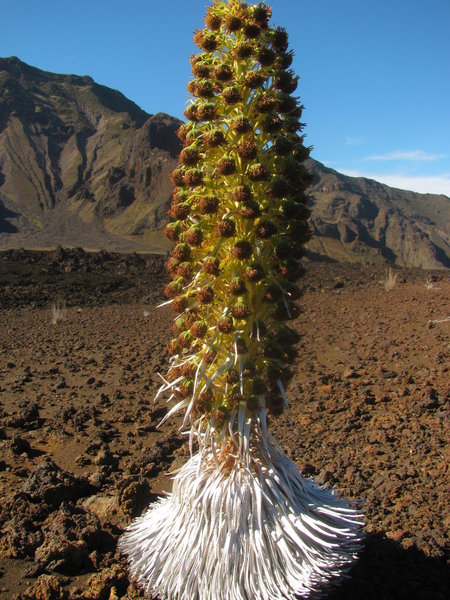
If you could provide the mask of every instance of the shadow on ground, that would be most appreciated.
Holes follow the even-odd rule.
[[[349,579],[341,584],[337,589],[328,596],[326,600],[446,600],[450,584],[450,567],[444,560],[428,557],[416,548],[404,549],[396,542],[388,540],[379,534],[369,534],[366,540],[366,544],[358,562],[352,570]]]

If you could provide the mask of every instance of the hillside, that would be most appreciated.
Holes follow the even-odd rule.
[[[175,134],[180,121],[166,114],[149,115],[119,92],[97,84],[88,76],[60,75],[42,71],[13,58],[0,59],[0,248],[53,248],[57,245],[123,251],[165,251],[169,245],[162,235],[171,189],[168,176],[175,164],[181,145]],[[316,177],[311,190],[312,224],[315,235],[309,246],[309,256],[314,259],[373,264],[388,261],[401,265],[426,268],[450,268],[450,199],[443,195],[420,194],[394,189],[371,180],[344,176],[311,159],[308,165]]]
[[[148,115],[119,92],[97,84],[89,77],[51,74],[29,66],[14,58],[0,60],[0,247],[53,247],[58,244],[115,249],[151,249],[146,234],[155,230],[164,216],[171,188],[168,175],[173,168],[179,148],[175,132],[180,122],[166,115]]]
[[[392,188],[370,179],[347,177],[311,159],[307,167],[315,174],[314,185],[310,188],[314,236],[309,245],[310,251],[322,257],[329,257],[340,262],[380,262],[386,260],[399,265],[426,268],[450,267],[450,199],[443,195],[423,194]]]

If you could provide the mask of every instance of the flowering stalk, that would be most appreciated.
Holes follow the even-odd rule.
[[[167,265],[172,279],[164,291],[178,315],[174,323],[175,337],[170,341],[171,366],[159,393],[166,392],[177,402],[165,418],[184,408],[184,426],[189,426],[191,451],[195,440],[200,448],[175,477],[173,493],[132,524],[121,539],[121,548],[129,555],[131,572],[146,590],[168,599],[209,599],[290,598],[295,592],[305,597],[344,572],[355,558],[360,542],[360,515],[330,491],[302,478],[267,430],[266,411],[279,415],[287,406],[286,385],[290,378],[298,334],[286,323],[298,314],[296,280],[301,276],[303,245],[310,238],[306,190],[312,179],[302,162],[310,155],[302,134],[302,106],[294,95],[299,80],[289,68],[292,61],[286,30],[269,26],[271,8],[262,4],[248,5],[236,0],[214,0],[205,16],[205,28],[195,33],[194,40],[201,51],[190,58],[194,77],[187,86],[193,98],[185,113],[188,122],[180,127],[179,136],[185,143],[172,178],[175,187],[169,214],[173,219],[165,233],[176,244]]]

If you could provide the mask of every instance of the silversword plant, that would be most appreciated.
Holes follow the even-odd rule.
[[[167,392],[175,404],[166,417],[184,409],[184,427],[189,430],[192,457],[174,478],[173,490],[128,527],[119,544],[128,556],[131,574],[145,590],[167,600],[248,600],[287,599],[298,593],[306,598],[343,574],[354,561],[361,543],[361,518],[356,509],[310,479],[303,479],[295,465],[285,456],[267,428],[266,413],[280,414],[288,405],[286,392],[299,335],[287,323],[298,314],[299,289],[296,282],[302,273],[301,259],[304,244],[310,237],[306,191],[312,179],[304,164],[310,150],[304,145],[301,103],[295,95],[299,79],[290,68],[293,59],[285,29],[270,26],[271,9],[263,4],[246,5],[238,0],[214,0],[206,13],[205,28],[195,33],[194,40],[201,52],[191,57],[193,78],[187,86],[192,97],[178,134],[185,144],[172,177],[174,187],[166,235],[176,244],[167,265],[172,279],[164,291],[177,314],[174,325],[175,336],[170,343],[171,365],[159,393]]]

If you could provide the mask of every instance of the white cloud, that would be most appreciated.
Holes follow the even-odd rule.
[[[377,155],[371,155],[363,158],[362,161],[396,161],[400,160],[413,161],[422,161],[426,162],[439,160],[447,156],[444,154],[433,154],[427,153],[421,150],[405,151],[399,150]]]
[[[346,145],[352,147],[360,145],[364,143],[364,139],[363,137],[351,136],[347,136],[346,139]]]
[[[420,193],[444,194],[450,198],[450,173],[445,173],[438,175],[413,176],[398,174],[384,174],[363,172],[343,169],[339,169],[340,172],[346,175],[354,177],[363,177],[374,180],[392,187]]]

